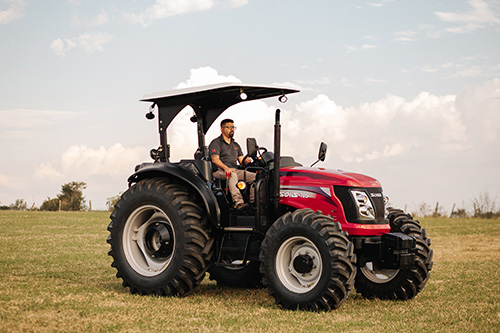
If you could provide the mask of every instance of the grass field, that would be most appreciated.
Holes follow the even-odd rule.
[[[421,221],[431,239],[434,252],[434,269],[426,287],[413,301],[390,301],[366,300],[354,292],[336,312],[318,313],[280,310],[265,290],[219,288],[207,278],[194,293],[184,298],[168,298],[131,295],[115,277],[116,271],[110,267],[111,259],[107,254],[109,246],[106,242],[109,213],[103,212],[34,212],[0,211],[0,332],[26,331],[267,331],[420,332],[428,331],[461,332],[500,332],[500,220],[452,219],[426,219]]]

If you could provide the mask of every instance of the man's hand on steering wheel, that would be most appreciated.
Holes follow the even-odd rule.
[[[243,157],[242,162],[243,166],[247,166],[254,165],[255,162],[248,154]]]
[[[264,147],[258,147],[257,150],[254,155],[250,155],[248,154],[243,157],[242,161],[244,166],[260,166],[264,163],[265,164],[261,159],[263,153],[267,152],[267,149]],[[249,160],[250,162],[247,161]]]

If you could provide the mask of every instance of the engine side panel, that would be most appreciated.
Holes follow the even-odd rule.
[[[342,201],[338,198],[335,192],[335,186],[347,186],[352,188],[375,189],[381,189],[380,183],[376,180],[368,176],[352,173],[348,173],[333,170],[292,167],[290,168],[282,168],[280,176],[280,204],[292,207],[299,209],[308,208],[321,211],[323,214],[332,216],[334,220],[341,223],[343,230],[354,236],[378,236],[391,231],[389,224],[384,221],[378,221],[374,220],[373,223],[354,223],[346,218],[346,216],[353,220],[353,212],[349,211],[347,215]]]

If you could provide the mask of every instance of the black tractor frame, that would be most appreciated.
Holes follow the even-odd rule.
[[[328,310],[339,308],[354,287],[366,298],[408,299],[420,292],[429,278],[432,267],[432,252],[429,239],[417,220],[399,210],[388,211],[382,202],[382,193],[379,185],[370,188],[327,185],[346,195],[332,202],[334,196],[318,184],[318,179],[332,179],[328,172],[303,167],[290,156],[281,156],[281,138],[280,109],[275,114],[273,153],[258,145],[254,138],[247,139],[247,155],[255,161],[244,170],[257,173],[254,187],[255,201],[242,211],[235,209],[223,181],[215,180],[212,174],[214,170],[205,139],[208,129],[226,109],[241,102],[274,97],[285,103],[288,95],[299,91],[291,88],[225,83],[146,95],[142,100],[151,103],[146,119],[154,119],[157,109],[160,146],[149,151],[153,161],[137,165],[135,171],[128,179],[129,188],[116,204],[108,227],[110,251],[117,274],[132,293],[178,296],[186,296],[199,285],[207,272],[220,285],[240,287],[266,287],[279,305],[289,309]],[[197,124],[198,147],[192,158],[171,162],[167,130],[173,119],[189,105],[194,111],[191,121]],[[345,219],[349,217],[363,228],[376,227],[379,233],[350,236],[342,227],[339,218],[352,227]],[[302,197],[329,203],[322,207],[338,207],[341,213],[323,213],[317,209],[310,209],[300,201]],[[312,182],[282,187],[283,176],[290,185],[295,176],[305,176]],[[325,160],[326,144],[321,143],[317,161]],[[360,209],[368,210],[368,205],[376,218],[368,221]],[[316,201],[308,201],[312,206],[319,207]],[[337,175],[344,179],[357,176]],[[368,184],[379,184],[373,179]]]

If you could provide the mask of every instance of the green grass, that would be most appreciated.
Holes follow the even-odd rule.
[[[337,311],[319,313],[281,310],[265,290],[219,288],[207,278],[194,293],[184,298],[132,296],[115,277],[116,271],[110,267],[111,259],[107,254],[109,246],[106,242],[107,234],[108,212],[70,213],[0,211],[0,332],[25,331],[258,331],[327,331],[379,332],[468,331],[500,332],[500,220],[491,220],[430,218],[421,221],[431,238],[434,251],[434,268],[426,288],[414,299],[406,302],[394,301],[366,300],[354,292]]]

